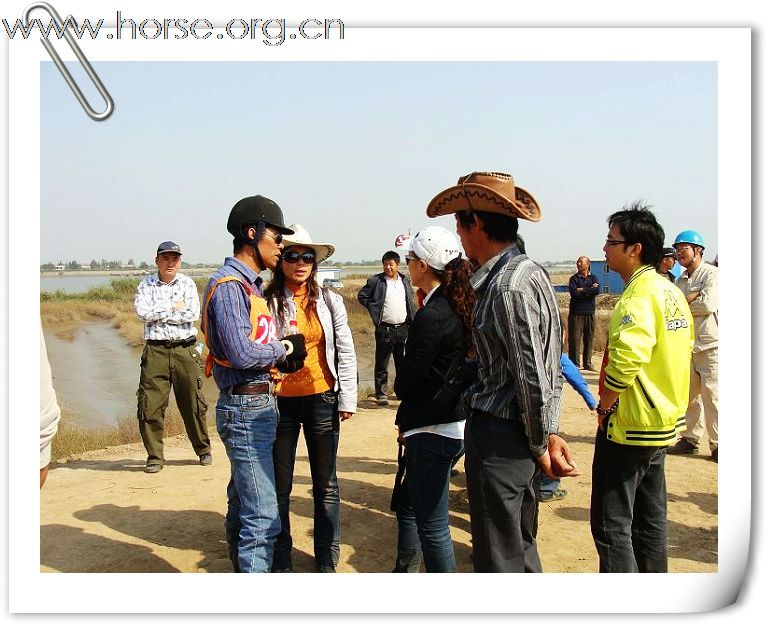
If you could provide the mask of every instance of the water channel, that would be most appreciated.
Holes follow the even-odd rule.
[[[58,399],[70,425],[85,429],[112,428],[123,417],[136,417],[136,394],[139,378],[140,349],[133,349],[127,346],[123,339],[109,323],[95,322],[78,326],[70,336],[58,336],[54,330],[44,330],[47,349]]]

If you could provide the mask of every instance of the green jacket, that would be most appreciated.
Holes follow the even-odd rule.
[[[620,444],[642,446],[667,446],[675,440],[678,430],[684,427],[689,395],[690,372],[689,365],[694,342],[694,328],[692,316],[684,295],[678,288],[656,272],[652,266],[645,265],[635,271],[616,305],[610,324],[607,361],[602,374],[604,386],[620,394],[618,410],[608,420],[607,439]]]

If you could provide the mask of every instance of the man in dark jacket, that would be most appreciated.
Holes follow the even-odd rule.
[[[388,367],[390,356],[394,355],[395,374],[397,374],[403,358],[405,342],[408,334],[408,327],[415,314],[412,286],[408,278],[398,271],[400,257],[397,252],[389,251],[382,256],[383,272],[370,277],[358,293],[358,300],[368,311],[375,326],[376,349],[374,375],[375,394],[378,405],[387,405],[386,385],[388,380]]]
[[[595,322],[595,302],[596,296],[599,292],[599,284],[595,276],[590,273],[590,259],[582,255],[577,261],[578,272],[569,279],[570,305],[568,319],[568,344],[569,358],[577,367],[579,362],[578,351],[582,343],[583,349],[582,368],[591,371],[597,370],[591,364],[592,348],[592,340]]]

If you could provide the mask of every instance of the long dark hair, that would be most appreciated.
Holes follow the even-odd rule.
[[[432,270],[441,281],[444,295],[453,311],[461,318],[465,330],[464,335],[467,350],[471,349],[473,344],[471,333],[473,322],[473,309],[476,298],[475,292],[471,285],[470,280],[473,273],[473,267],[469,261],[460,256],[449,261],[443,271]]]
[[[285,328],[286,322],[287,306],[285,292],[286,280],[282,265],[284,260],[280,259],[277,264],[273,272],[272,278],[264,292],[264,296],[267,301],[271,299],[275,301],[279,324]],[[308,303],[306,309],[307,314],[312,313],[316,310],[316,303],[320,294],[320,290],[316,278],[318,267],[316,261],[312,263],[312,269],[307,282],[308,287],[307,300]]]

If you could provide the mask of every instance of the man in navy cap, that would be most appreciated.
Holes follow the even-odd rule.
[[[158,247],[156,257],[157,272],[143,279],[138,287],[134,303],[137,315],[144,323],[145,345],[141,360],[140,386],[137,393],[139,429],[148,454],[145,473],[158,473],[164,465],[163,442],[164,417],[172,385],[178,407],[191,443],[201,465],[212,465],[212,456],[205,416],[207,405],[202,392],[202,367],[200,354],[195,348],[197,331],[195,324],[200,315],[200,305],[197,287],[192,279],[179,273],[181,253],[180,247],[172,241],[164,241]]]
[[[657,272],[667,278],[673,283],[676,279],[677,275],[674,274],[673,270],[676,263],[676,251],[674,247],[664,247],[662,257],[659,263],[656,267]]]

